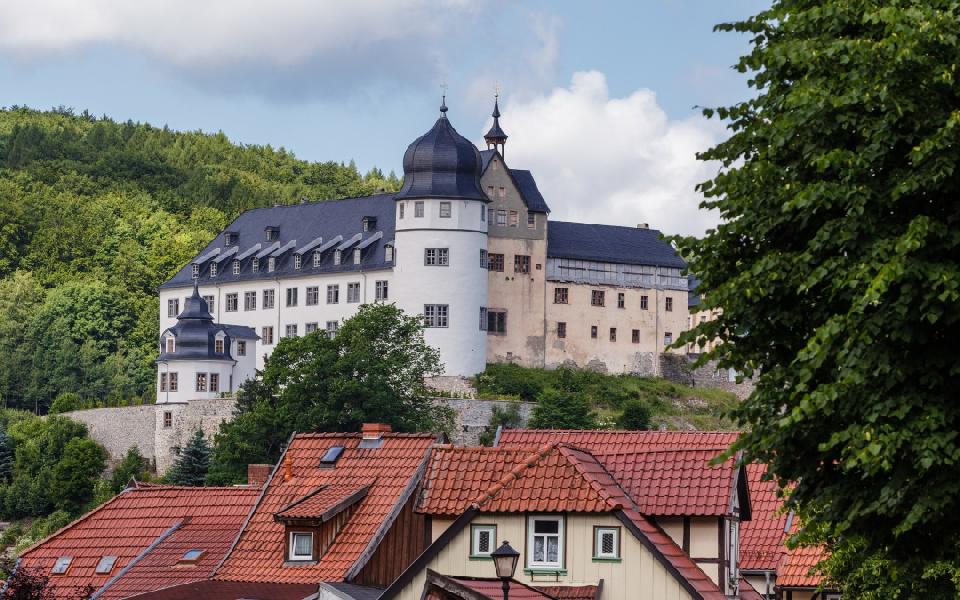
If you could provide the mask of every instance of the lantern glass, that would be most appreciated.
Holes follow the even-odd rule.
[[[502,579],[509,579],[513,578],[519,559],[520,554],[510,546],[508,542],[505,541],[490,555],[494,562],[497,576]]]

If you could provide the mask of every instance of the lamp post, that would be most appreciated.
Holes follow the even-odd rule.
[[[502,582],[503,600],[508,600],[510,581],[513,577],[517,566],[520,554],[516,550],[511,547],[507,541],[503,541],[501,545],[494,551],[490,555],[494,562],[496,573]]]

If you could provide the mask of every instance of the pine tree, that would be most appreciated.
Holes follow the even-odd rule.
[[[166,476],[169,482],[176,485],[193,486],[203,486],[210,464],[211,448],[201,429],[197,430],[186,446],[181,450],[177,459]]]
[[[8,481],[13,471],[14,450],[12,441],[4,429],[0,429],[0,482],[4,482]]]

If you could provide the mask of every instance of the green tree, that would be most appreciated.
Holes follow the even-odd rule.
[[[271,463],[277,460],[283,446],[293,431],[358,431],[362,423],[371,421],[388,423],[397,431],[447,431],[451,422],[450,410],[430,402],[431,392],[424,384],[424,376],[441,373],[438,351],[425,343],[421,316],[407,316],[394,305],[378,303],[361,306],[356,314],[342,323],[335,337],[331,339],[323,331],[304,336],[283,338],[268,358],[258,378],[245,383],[240,395],[238,413],[233,421],[222,424],[216,439],[216,451],[211,481],[222,483],[241,479],[249,462]]]
[[[49,484],[49,489],[55,508],[74,514],[81,512],[93,497],[93,489],[106,465],[106,453],[101,446],[91,439],[78,437],[70,440],[65,447],[61,458],[53,467]]]
[[[136,445],[129,449],[120,462],[115,468],[110,481],[110,489],[115,494],[125,489],[132,477],[142,481],[149,478],[149,464],[147,460],[140,452]]]
[[[501,428],[517,428],[523,426],[523,419],[520,409],[520,404],[516,402],[510,402],[504,409],[497,405],[493,405],[489,422],[485,430],[480,434],[479,439],[480,444],[486,446],[492,446],[497,429]]]
[[[720,174],[702,185],[705,207],[716,210],[724,220],[702,240],[680,240],[680,249],[700,277],[705,309],[721,308],[719,317],[682,336],[680,343],[716,338],[722,342],[708,357],[756,378],[756,391],[733,412],[745,432],[738,444],[750,459],[769,463],[779,481],[790,488],[790,505],[800,510],[810,542],[826,542],[838,556],[834,578],[865,582],[855,594],[895,598],[918,597],[956,598],[960,531],[960,403],[955,402],[960,373],[955,341],[960,333],[960,204],[960,119],[958,89],[960,4],[954,0],[776,0],[768,11],[719,29],[749,33],[753,50],[736,65],[757,89],[751,100],[706,113],[728,120],[731,136],[701,157],[721,164]],[[861,570],[886,564],[866,578]]]
[[[209,470],[211,459],[211,449],[209,443],[201,430],[198,428],[185,447],[180,450],[176,460],[165,477],[171,484],[187,486],[202,486]]]
[[[533,409],[529,425],[533,429],[591,429],[597,427],[596,415],[592,410],[589,400],[581,394],[558,390],[547,390],[542,393]]]
[[[57,396],[51,404],[49,410],[49,414],[55,414],[73,411],[82,408],[82,400],[79,394],[72,392],[63,392]]]
[[[623,405],[623,410],[617,420],[617,427],[621,429],[632,430],[645,430],[650,429],[651,411],[649,405],[645,402],[639,399],[632,399],[627,401]]]
[[[8,481],[13,473],[14,451],[13,443],[11,439],[7,434],[5,428],[0,428],[0,483]]]

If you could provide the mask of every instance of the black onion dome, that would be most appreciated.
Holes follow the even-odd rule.
[[[480,153],[474,145],[455,130],[446,117],[445,104],[441,109],[443,114],[429,131],[410,144],[403,158],[404,179],[402,188],[395,196],[396,200],[419,198],[445,198],[489,201],[483,192],[480,181],[482,166]]]
[[[161,347],[158,362],[204,359],[221,360],[232,360],[230,353],[230,336],[226,334],[223,352],[216,352],[214,341],[217,334],[225,328],[216,325],[205,300],[201,297],[195,283],[192,295],[186,299],[184,310],[177,316],[177,323],[161,335]],[[172,333],[175,339],[174,353],[168,353],[162,339],[167,332]]]

